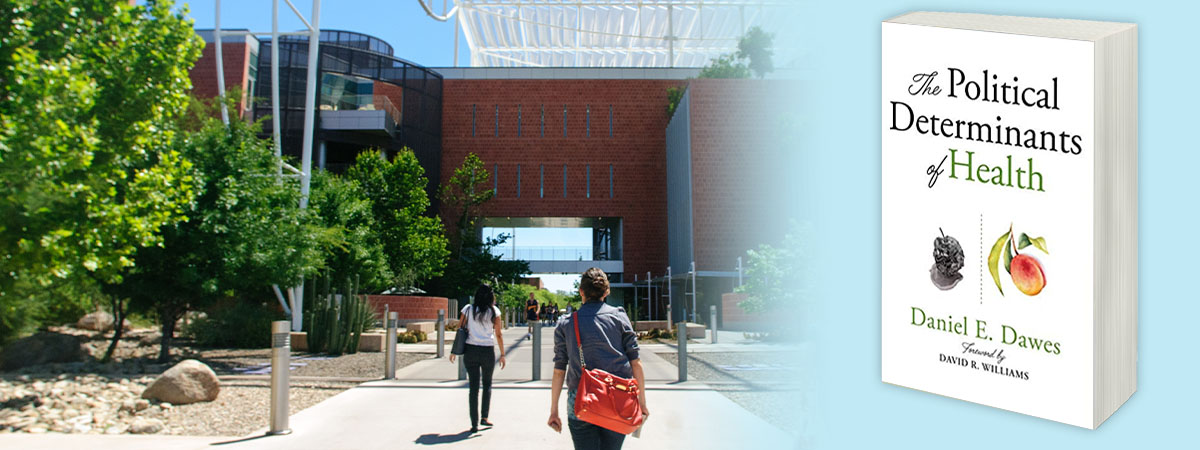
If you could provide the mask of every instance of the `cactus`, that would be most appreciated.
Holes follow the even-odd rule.
[[[312,285],[314,293],[307,300],[309,305],[306,322],[309,350],[313,352],[321,352],[335,354],[356,353],[364,329],[376,319],[364,296],[357,294],[358,282],[346,279],[337,294],[330,290],[330,280],[326,275],[321,281],[323,288],[321,292],[316,292],[316,280]]]

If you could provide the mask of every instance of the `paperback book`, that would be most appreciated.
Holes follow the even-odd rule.
[[[1132,24],[950,13],[914,12],[885,21],[882,28],[882,378],[884,382],[1088,428],[1098,427],[1136,390],[1137,250],[1137,26]]]

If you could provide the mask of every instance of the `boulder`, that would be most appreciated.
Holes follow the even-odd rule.
[[[76,324],[76,328],[102,332],[108,331],[113,329],[115,321],[113,316],[107,312],[97,311],[88,314],[79,319]]]
[[[52,363],[58,363],[82,361],[87,353],[81,340],[75,336],[71,335],[49,332],[40,332],[33,335],[13,342],[7,345],[0,354],[0,370],[8,371],[30,366]]]
[[[164,425],[161,420],[152,418],[136,418],[130,426],[129,431],[134,434],[154,434],[162,431]]]
[[[206,365],[196,360],[185,360],[165,371],[143,392],[142,397],[177,404],[186,404],[211,401],[217,399],[220,389],[220,384],[217,375]]]

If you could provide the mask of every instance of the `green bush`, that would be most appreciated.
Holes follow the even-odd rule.
[[[648,331],[638,333],[638,340],[647,340],[664,339],[668,340],[676,338],[676,333],[668,329],[663,329],[655,328]]]
[[[198,346],[222,348],[265,348],[270,346],[271,322],[286,319],[283,313],[268,304],[251,301],[232,301],[218,304],[207,312],[207,316],[198,318],[191,322],[184,331],[184,335],[190,337]]]
[[[419,343],[427,340],[427,335],[425,332],[418,330],[409,330],[398,335],[398,341],[401,343],[410,344]]]

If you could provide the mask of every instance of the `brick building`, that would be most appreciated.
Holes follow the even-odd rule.
[[[615,291],[610,301],[636,310],[641,318],[664,318],[670,291],[676,319],[694,308],[688,293],[697,292],[696,308],[704,312],[737,282],[736,258],[763,241],[763,235],[755,232],[766,206],[757,200],[770,162],[763,156],[775,147],[770,141],[775,126],[771,110],[757,106],[775,86],[759,80],[690,80],[699,69],[654,68],[425,68],[392,56],[391,46],[365,34],[325,31],[321,38],[319,113],[314,143],[314,166],[339,171],[365,148],[414,148],[431,181],[430,194],[450,177],[469,152],[478,155],[491,173],[496,196],[484,208],[483,228],[589,228],[592,236],[590,249],[566,256],[552,252],[522,254],[519,241],[515,257],[529,261],[533,273],[576,273],[595,265],[610,273]],[[295,64],[307,50],[307,43],[286,40],[281,43],[281,85],[283,150],[286,155],[299,155],[304,68]],[[223,44],[226,86],[237,86],[269,101],[269,59],[261,56],[271,44],[250,39]],[[214,54],[207,50],[191,73],[197,94],[216,95]],[[668,88],[688,87],[676,114],[667,116]],[[243,106],[245,117],[262,118],[270,113],[270,102]],[[688,276],[695,260],[695,277]]]

